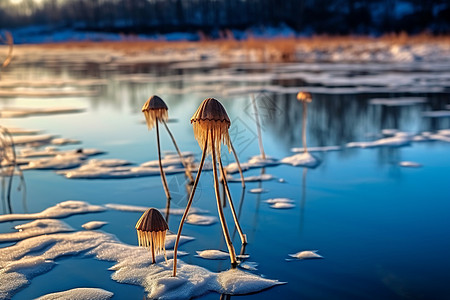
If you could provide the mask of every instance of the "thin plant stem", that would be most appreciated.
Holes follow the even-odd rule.
[[[308,153],[307,147],[306,134],[307,115],[307,104],[305,100],[303,103],[303,110],[302,127],[302,140],[304,149],[304,153]]]
[[[175,148],[185,169],[186,176],[188,177],[191,183],[195,182],[194,181],[194,180],[188,165],[185,161],[177,144],[174,137],[168,127],[165,121],[163,121],[163,123],[170,137],[171,138]]]
[[[245,193],[245,189],[243,188],[241,192],[241,196],[240,200],[239,205],[237,216],[238,220],[239,220],[241,216],[243,203],[244,201]],[[237,229],[237,228],[236,226],[233,232],[232,238],[233,240],[236,233]]]
[[[157,141],[158,155],[160,172],[162,181],[166,195],[167,199],[171,199],[170,191],[169,190],[166,179],[164,171],[162,166],[161,157],[160,143],[159,134],[159,128],[158,124],[159,120],[157,118],[156,123],[156,127]]]
[[[170,209],[171,203],[171,199],[167,199],[166,206],[165,219],[168,224],[169,221]]]
[[[229,189],[226,178],[224,169],[221,161],[220,152],[219,154],[219,159],[218,157],[220,171],[221,171],[223,179],[223,183],[231,210],[235,225],[239,233],[241,240],[242,244],[247,244],[247,241],[246,236],[242,231],[238,218],[236,214],[234,206]]]
[[[201,159],[198,170],[187,204],[181,220],[180,223],[174,247],[174,251],[173,258],[174,259],[173,266],[173,277],[176,277],[177,263],[177,253],[179,241],[181,234],[182,229],[186,218],[193,200],[194,195],[197,187],[202,170],[207,151],[207,139],[206,137],[205,141]]]
[[[13,48],[14,42],[12,34],[8,31],[5,32],[5,36],[6,40],[5,41],[8,45],[8,52],[7,56],[3,62],[1,66],[3,68],[7,67],[11,61],[12,59]],[[0,39],[1,40],[2,40],[1,36]]]
[[[266,160],[266,157],[263,146],[262,140],[262,136],[261,132],[259,116],[255,98],[253,94],[252,95],[252,103],[254,108],[255,114],[255,119],[257,128],[258,136],[259,147],[260,149],[262,159]]]
[[[231,141],[230,142],[231,148],[235,158],[241,178],[241,183],[243,188],[245,189],[245,182],[242,169],[236,152],[233,145]]]
[[[217,149],[212,149],[212,161],[213,165],[214,185],[215,191],[219,216],[223,231],[224,236],[226,241],[229,252],[231,263],[233,267],[237,265],[235,250],[232,243],[226,223],[221,204],[220,200],[219,189],[219,182],[217,173],[216,150]],[[214,136],[211,137],[212,141],[212,145],[214,145]]]
[[[152,263],[154,264],[156,263],[155,256],[155,248],[154,239],[155,241],[154,235],[156,235],[156,232],[150,232],[151,234],[151,245],[152,259]]]

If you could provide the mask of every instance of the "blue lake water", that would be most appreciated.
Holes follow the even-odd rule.
[[[308,105],[308,146],[343,146],[342,150],[312,154],[322,161],[317,168],[311,169],[282,165],[246,171],[244,175],[272,174],[276,180],[249,183],[243,192],[240,183],[230,183],[231,194],[240,215],[240,223],[250,242],[244,251],[251,255],[249,260],[260,264],[254,273],[288,283],[253,295],[239,296],[240,299],[446,299],[450,293],[450,261],[447,257],[450,250],[450,143],[440,141],[414,142],[405,147],[345,148],[346,143],[379,139],[384,128],[416,133],[450,128],[450,118],[422,118],[422,111],[442,110],[450,104],[450,86],[445,86],[442,92],[427,93],[427,88],[415,93],[313,93],[313,102]],[[219,83],[191,83],[190,76],[224,71],[228,69],[168,69],[163,65],[146,65],[120,69],[85,68],[78,66],[12,65],[5,75],[25,79],[106,79],[106,85],[85,88],[97,91],[97,95],[86,97],[0,97],[0,107],[36,107],[73,106],[87,109],[81,113],[0,119],[1,125],[38,129],[48,133],[81,140],[82,145],[62,146],[60,149],[97,148],[108,153],[95,158],[116,158],[129,160],[137,164],[157,159],[155,130],[148,132],[140,108],[150,95],[158,94],[169,106],[169,125],[182,151],[193,151],[199,160],[201,152],[188,121],[203,99],[213,97],[219,99],[225,107],[231,120],[230,136],[242,162],[259,153],[255,118],[249,94],[227,95],[226,88],[252,86],[250,82],[233,83],[209,92],[176,93],[172,90],[202,84],[212,88]],[[27,192],[25,204],[16,190],[13,194],[12,212],[38,212],[65,200],[82,200],[94,204],[115,203],[162,208],[167,204],[160,176],[115,180],[70,180],[52,171],[24,170]],[[12,299],[31,299],[48,293],[79,287],[99,287],[115,293],[114,299],[142,299],[145,293],[141,287],[117,283],[111,279],[110,263],[83,256],[68,256],[57,260],[57,265],[50,271],[31,280],[31,284],[16,294]],[[301,146],[301,127],[302,105],[296,100],[295,93],[255,93],[262,121],[262,138],[266,154],[279,159],[293,154],[290,149]],[[196,238],[179,249],[191,253],[181,259],[187,263],[199,265],[216,272],[229,269],[229,261],[204,260],[195,256],[195,251],[207,249],[226,249],[220,223],[209,226],[184,225],[183,234]],[[96,220],[109,222],[101,230],[115,235],[124,243],[137,245],[137,236],[134,227],[141,213],[108,210],[101,213],[70,216],[62,220],[78,230],[88,221]],[[203,172],[193,206],[208,210],[210,215],[217,215],[212,172]],[[184,208],[187,199],[184,174],[167,176],[173,197],[171,207]],[[371,98],[393,98],[402,96],[427,97],[427,102],[409,106],[384,106],[368,104]],[[178,80],[155,82],[134,82],[124,79],[132,73],[149,74],[156,76],[182,76]],[[286,261],[288,255],[303,250],[317,250],[325,259]],[[264,200],[281,197],[291,198],[296,206],[291,209],[272,209]],[[168,135],[161,132],[162,150],[174,150]],[[0,223],[0,233],[11,232],[13,226],[27,221]],[[176,232],[181,217],[173,215],[169,220],[169,230]],[[399,167],[400,161],[412,161],[422,164],[420,168]],[[221,154],[225,165],[235,160],[224,148]],[[255,70],[235,67],[229,68],[241,74],[251,74]],[[234,229],[228,205],[225,212],[232,234]],[[239,234],[233,233],[233,240],[237,253],[240,249]],[[268,192],[261,194],[251,194],[249,189],[263,187]],[[220,295],[210,293],[200,299],[218,299]],[[300,82],[275,82],[287,86],[297,86]],[[259,72],[270,72],[270,65]],[[3,243],[0,247],[6,247],[13,243]],[[2,213],[8,212],[4,203]]]

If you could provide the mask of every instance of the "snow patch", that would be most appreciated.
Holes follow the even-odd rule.
[[[83,228],[87,230],[91,230],[98,229],[102,227],[107,224],[108,224],[108,222],[100,221],[91,221],[82,225]]]
[[[211,225],[217,222],[218,221],[217,217],[213,216],[208,216],[193,214],[189,214],[186,219],[186,223],[193,225]]]
[[[289,254],[290,257],[295,258],[300,260],[305,259],[311,259],[322,258],[324,257],[318,254],[317,255],[318,250],[308,250],[304,251],[301,251],[294,254]]]
[[[40,235],[49,234],[60,232],[67,232],[74,231],[74,229],[62,221],[50,219],[40,219],[22,225],[18,225],[14,227],[19,232],[9,233],[4,233],[0,234],[0,242],[10,242],[17,241]]]
[[[102,206],[92,205],[88,203],[83,201],[70,200],[59,203],[57,205],[48,208],[43,211],[38,213],[24,214],[16,214],[0,215],[0,222],[3,222],[19,220],[36,219],[57,218],[61,218],[76,214],[80,214],[96,212],[101,212],[107,209]]]
[[[210,250],[196,251],[197,253],[196,257],[197,256],[206,259],[217,260],[221,260],[228,259],[229,257],[229,253],[219,250],[215,250],[214,249]]]
[[[300,166],[313,168],[317,167],[320,163],[321,162],[308,152],[304,153],[296,154],[292,156],[286,157],[280,160],[281,163],[285,164],[289,164],[293,166]]]
[[[113,293],[100,288],[77,288],[69,290],[48,294],[37,298],[37,300],[56,300],[67,299],[88,300],[105,300],[109,299],[114,295]]]

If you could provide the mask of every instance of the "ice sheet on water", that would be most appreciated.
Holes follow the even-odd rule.
[[[197,255],[196,256],[206,259],[217,260],[222,260],[227,259],[230,257],[228,252],[223,251],[214,249],[208,249],[210,250],[196,251]]]
[[[403,167],[418,168],[422,166],[421,164],[416,162],[410,161],[401,161],[400,163],[399,161],[399,166]]]
[[[36,149],[31,147],[21,149],[19,153],[19,157],[27,158],[38,157],[44,157],[62,155],[75,155],[92,156],[102,154],[106,152],[97,149],[91,148],[80,148],[68,150],[60,150],[53,146],[49,146],[41,150]]]
[[[54,136],[46,134],[41,134],[43,135],[29,135],[17,136],[13,136],[13,143],[16,145],[37,144],[46,144],[50,143]]]
[[[267,181],[271,180],[275,178],[273,175],[269,174],[262,174],[260,175],[248,176],[244,176],[244,181],[247,182],[252,182]],[[227,175],[227,181],[230,182],[241,182],[241,178],[239,177],[234,177],[231,175]]]
[[[355,142],[347,143],[347,147],[350,148],[362,148],[385,147],[400,147],[409,145],[413,137],[411,134],[403,132],[397,132],[394,136],[390,137],[383,138],[378,140],[366,142]]]
[[[254,188],[249,190],[250,193],[259,194],[268,192],[269,191],[263,188]]]
[[[51,293],[40,297],[35,300],[56,300],[66,299],[89,300],[105,300],[109,299],[114,295],[113,293],[100,288],[77,288],[59,292]]]
[[[339,151],[343,149],[339,146],[322,146],[320,147],[309,147],[307,148],[308,152],[324,152],[335,151]],[[295,147],[290,149],[292,150],[290,151],[297,153],[302,153],[304,152],[304,148],[302,147]]]
[[[161,163],[163,167],[172,166],[183,167],[183,165],[180,158],[178,154],[168,153],[167,153],[161,158]],[[181,154],[185,163],[192,163],[194,160],[194,153],[190,152],[185,151],[187,152],[182,152]],[[149,161],[145,162],[140,165],[142,167],[158,167],[159,169],[159,160],[152,160],[154,161]]]
[[[294,200],[287,198],[273,198],[263,201],[267,203],[269,204],[284,203],[293,203],[294,201]]]
[[[275,203],[271,205],[270,204],[270,208],[277,209],[287,209],[294,208],[295,206],[295,204],[291,203],[283,202],[285,203],[281,202],[276,202],[278,203]]]
[[[3,118],[11,118],[26,117],[33,116],[48,115],[61,114],[78,113],[86,111],[84,108],[64,107],[59,107],[37,108],[12,108],[8,107],[6,108],[2,108],[0,115]]]
[[[51,142],[52,145],[62,145],[75,144],[79,144],[82,142],[79,140],[67,138],[53,138]]]
[[[65,223],[59,220],[47,219],[40,219],[22,225],[18,225],[14,227],[19,232],[7,233],[0,233],[0,242],[9,242],[21,240],[35,236],[60,232],[67,232],[74,231],[74,229]]]
[[[108,222],[100,221],[91,221],[82,225],[83,228],[87,230],[91,230],[98,229],[102,227],[107,224],[108,224]]]
[[[306,167],[313,168],[317,167],[320,163],[320,161],[308,152],[309,153],[301,153],[286,157],[280,160],[281,163],[285,164],[289,164],[293,166],[301,166]]]
[[[422,113],[423,118],[424,117],[435,118],[441,118],[450,117],[450,110],[440,110],[438,111],[426,111]]]
[[[240,163],[242,171],[245,171],[249,169],[255,168],[259,168],[278,165],[279,163],[277,159],[267,156],[264,160],[261,155],[257,155],[252,157],[251,157],[248,162],[242,162]],[[239,172],[238,166],[237,163],[230,163],[229,165],[225,167],[226,171],[231,174]]]
[[[112,235],[95,231],[80,231],[72,233],[59,233],[37,236],[23,240],[12,246],[2,248],[2,254],[0,258],[0,298],[10,298],[20,289],[27,285],[33,277],[49,271],[55,264],[55,260],[63,256],[80,255],[93,256],[100,260],[113,261],[117,263],[109,269],[114,271],[112,278],[119,282],[143,286],[148,293],[150,298],[172,299],[191,298],[210,292],[233,294],[243,294],[256,292],[283,283],[278,281],[266,279],[238,270],[231,270],[219,273],[215,273],[194,265],[187,264],[179,260],[177,277],[172,277],[173,260],[171,259],[166,263],[162,254],[158,255],[155,264],[151,263],[151,256],[146,249],[121,243]],[[173,251],[166,251],[169,258],[173,257]],[[180,255],[186,254],[180,251]]]
[[[24,89],[4,90],[0,90],[0,97],[30,97],[34,98],[41,97],[86,97],[98,95],[98,91],[86,89],[74,89],[70,90],[51,88],[53,89],[46,89],[37,88],[33,89]],[[21,117],[31,115],[34,113],[29,114],[22,114],[14,115],[14,117]],[[44,113],[40,112],[40,111],[36,113],[40,115]],[[55,113],[51,111],[46,114],[52,114]],[[7,117],[11,117],[10,115]]]
[[[101,164],[85,164],[78,168],[65,172],[61,172],[59,173],[70,179],[119,179],[152,176],[159,176],[160,172],[158,160],[146,162],[138,166],[126,166],[131,163]],[[184,173],[185,170],[179,157],[174,155],[167,155],[162,161],[164,171],[166,175]],[[185,153],[187,163],[193,163],[193,156],[189,153]],[[119,161],[126,162],[122,160],[114,160],[117,162]]]
[[[60,170],[69,169],[73,168],[78,167],[83,164],[83,163],[86,158],[83,154],[74,153],[70,154],[57,155],[51,158],[45,158],[33,160],[28,163],[28,165],[22,167],[23,170],[37,169],[40,170]]]
[[[34,169],[57,170],[73,169],[79,167],[79,170],[92,170],[93,172],[107,168],[115,168],[120,169],[122,166],[131,164],[131,162],[125,160],[115,159],[105,159],[101,160],[95,159],[87,160],[87,154],[83,152],[66,152],[62,154],[58,154],[52,158],[44,158],[30,161],[28,165],[22,169]],[[60,171],[59,173],[65,175],[73,171]]]
[[[73,79],[51,79],[47,80],[43,79],[37,79],[29,80],[23,79],[9,78],[5,77],[0,83],[0,87],[7,88],[15,88],[19,87],[32,88],[43,88],[68,87],[82,87],[103,86],[108,84],[108,81],[104,79],[87,79],[79,78],[75,80]]]
[[[428,102],[427,101],[427,99],[423,97],[401,97],[397,98],[377,98],[371,99],[369,100],[369,104],[375,105],[396,106],[406,106],[419,104]]]
[[[144,212],[151,207],[143,206],[139,206],[120,204],[110,203],[105,205],[107,208],[121,211],[138,212]],[[181,215],[183,214],[185,209],[183,208],[170,208],[168,212],[172,215]],[[208,210],[204,210],[199,208],[193,207],[189,208],[189,212],[195,214],[208,213]],[[157,209],[161,211],[166,211],[166,209],[164,208]]]
[[[61,218],[76,214],[80,214],[105,211],[106,209],[105,207],[96,205],[92,205],[83,201],[69,200],[57,204],[57,205],[48,208],[43,211],[38,213],[24,214],[16,214],[0,215],[0,222],[3,222],[19,220],[38,219],[57,218]]]
[[[40,130],[34,129],[29,129],[10,127],[6,126],[5,128],[8,130],[11,135],[32,135],[37,134],[41,131]]]
[[[213,216],[200,215],[191,213],[191,214],[188,215],[186,219],[186,223],[193,225],[211,225],[217,222],[218,221],[217,217]]]
[[[322,258],[324,257],[318,254],[317,255],[318,250],[304,250],[306,251],[301,251],[294,254],[289,254],[290,257],[301,260],[302,259],[311,259]],[[285,259],[289,261],[291,259]]]

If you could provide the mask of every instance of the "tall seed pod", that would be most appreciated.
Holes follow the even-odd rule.
[[[160,142],[159,133],[159,122],[163,123],[174,145],[182,163],[185,169],[186,176],[193,182],[193,178],[188,166],[185,161],[177,145],[175,140],[166,123],[168,119],[168,108],[164,101],[159,97],[153,94],[146,102],[142,107],[142,111],[144,114],[149,131],[154,127],[156,127],[158,153],[159,165],[161,176],[167,199],[171,199],[171,197],[166,178],[162,165],[161,158]]]
[[[307,113],[307,103],[311,103],[312,101],[312,97],[310,93],[304,91],[300,91],[297,95],[297,101],[298,99],[302,103],[303,107],[302,126],[302,138],[304,150],[305,153],[308,153],[307,149],[306,136]]]
[[[213,98],[208,98],[203,101],[191,119],[193,125],[194,135],[199,144],[202,149],[202,156],[198,171],[188,202],[184,213],[180,222],[174,249],[174,255],[173,276],[176,276],[177,260],[177,252],[179,240],[184,222],[189,211],[191,205],[204,163],[205,158],[207,154],[211,154],[213,165],[214,185],[219,216],[224,236],[226,241],[230,256],[231,263],[234,267],[236,264],[236,254],[230,237],[220,201],[219,186],[219,182],[217,172],[217,161],[218,159],[220,171],[222,175],[227,194],[227,196],[235,223],[241,237],[242,244],[246,244],[246,236],[242,233],[227,184],[226,177],[221,160],[220,155],[221,143],[225,144],[230,149],[231,145],[228,130],[231,123],[229,118],[224,108],[220,102]]]
[[[165,240],[166,232],[169,228],[165,220],[161,214],[156,208],[150,208],[146,211],[145,211],[138,221],[135,227],[137,231],[139,246],[147,248],[151,250],[152,256],[152,263],[156,263],[155,256],[160,253],[164,253],[165,260],[167,261],[165,245]]]

